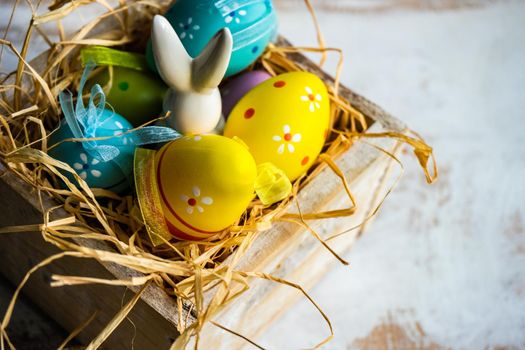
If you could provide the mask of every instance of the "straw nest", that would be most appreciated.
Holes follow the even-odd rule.
[[[301,290],[325,318],[329,325],[328,319],[314,301],[297,285],[262,273],[237,271],[233,262],[227,266],[222,263],[228,256],[234,262],[246,253],[257,234],[277,220],[289,220],[305,226],[305,219],[311,219],[352,215],[356,205],[350,189],[346,186],[346,191],[353,205],[346,209],[310,215],[306,218],[296,215],[285,214],[284,210],[306,183],[320,172],[323,167],[330,166],[346,185],[344,176],[332,160],[349,148],[356,137],[392,137],[412,145],[430,183],[435,177],[427,171],[427,163],[433,152],[420,138],[391,133],[375,134],[365,133],[367,122],[363,115],[337,94],[342,57],[340,50],[324,48],[322,36],[318,35],[319,48],[278,47],[271,44],[253,67],[264,68],[273,75],[301,69],[287,54],[292,52],[307,51],[320,53],[322,61],[328,52],[333,51],[341,55],[334,86],[329,87],[332,129],[322,153],[317,162],[307,174],[294,182],[293,191],[287,199],[268,207],[262,205],[257,199],[252,202],[237,224],[204,242],[172,241],[156,247],[150,243],[135,198],[131,196],[122,197],[104,190],[89,188],[70,166],[49,157],[47,139],[57,126],[62,114],[56,96],[66,88],[76,91],[83,70],[79,55],[80,49],[88,45],[100,45],[143,53],[153,15],[164,11],[171,1],[120,1],[118,8],[109,8],[104,0],[74,1],[54,0],[47,13],[33,16],[20,52],[8,41],[0,39],[0,43],[19,58],[18,70],[2,78],[0,106],[0,160],[40,193],[55,197],[57,206],[45,211],[42,223],[38,228],[45,240],[61,249],[63,253],[50,257],[33,268],[19,286],[3,319],[1,326],[1,340],[12,347],[6,331],[18,293],[35,270],[65,256],[92,258],[125,266],[141,273],[141,277],[133,277],[123,280],[103,280],[79,276],[53,276],[52,285],[57,286],[96,283],[143,287],[91,344],[92,349],[98,347],[125,317],[139,298],[146,285],[156,283],[175,299],[182,310],[182,305],[189,305],[197,322],[188,325],[181,312],[178,329],[182,333],[173,347],[183,347],[193,335],[197,335],[204,324],[224,305],[248,288],[250,278],[262,278]],[[89,3],[97,3],[107,8],[106,12],[88,23],[71,37],[66,37],[60,21]],[[43,35],[50,45],[49,51],[30,63],[25,59],[31,35]],[[71,237],[105,241],[113,247],[114,251],[103,251],[85,247],[76,243]],[[51,23],[57,26],[61,39],[52,43],[39,28]],[[53,211],[61,207],[71,215],[68,219],[53,220]],[[79,185],[71,182],[64,176],[64,171],[73,174]],[[1,230],[5,232],[23,231],[19,226]],[[326,243],[316,236],[322,244],[334,254]],[[317,345],[323,344],[330,339],[331,335]],[[67,187],[59,186],[61,180]]]

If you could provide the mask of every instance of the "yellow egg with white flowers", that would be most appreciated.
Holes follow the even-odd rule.
[[[225,126],[224,135],[228,137],[238,137],[246,143],[257,164],[268,162],[273,164],[284,171],[290,180],[294,180],[306,172],[315,161],[321,151],[328,133],[330,121],[330,102],[326,86],[320,78],[313,74],[305,72],[292,72],[276,76],[258,85],[247,93],[235,106],[229,116]]]
[[[157,185],[162,209],[166,223],[171,234],[180,239],[194,240],[205,239],[218,233],[235,223],[240,217],[254,197],[254,185],[257,174],[257,169],[255,161],[245,145],[233,139],[216,135],[190,135],[173,141],[167,144],[157,152],[155,160],[156,168]]]

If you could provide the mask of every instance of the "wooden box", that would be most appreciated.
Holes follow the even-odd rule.
[[[138,289],[100,285],[91,285],[54,288],[49,286],[51,274],[90,276],[102,278],[127,278],[141,275],[129,269],[106,262],[66,257],[33,274],[22,292],[68,331],[72,331],[96,313],[93,320],[77,337],[79,343],[88,344],[112,318]],[[309,232],[297,225],[278,221],[269,231],[261,232],[248,252],[238,264],[238,270],[263,272],[292,281],[308,289],[320,280],[333,264],[339,263]],[[358,210],[350,217],[309,221],[310,226],[324,237],[355,227],[370,217],[388,189],[389,172],[393,164],[392,158],[371,145],[371,140],[358,140],[337,159],[336,163],[344,173],[357,200]],[[168,349],[179,334],[176,329],[180,314],[175,301],[160,288],[151,284],[129,316],[103,344],[104,349]],[[217,322],[254,340],[301,295],[297,290],[267,281],[253,279],[249,290],[231,303],[213,319]],[[36,191],[0,162],[0,229],[7,226],[41,224],[43,211],[56,205],[52,198]],[[29,269],[47,257],[58,252],[57,248],[45,242],[39,232],[0,234],[0,273],[17,286]],[[349,203],[340,179],[327,166],[318,176],[301,190],[298,197],[302,212],[317,212],[348,207]],[[365,115],[371,127],[369,131],[378,132],[391,131],[402,132],[406,129],[403,124],[366,99],[341,86],[339,94]],[[238,349],[248,344],[243,340],[208,323],[202,331],[200,344],[202,349]],[[340,254],[346,253],[362,232],[363,226],[328,242]],[[334,80],[301,54],[290,54],[291,58],[303,68],[318,75],[329,85],[333,85]],[[386,139],[373,142],[393,153],[400,147],[394,140]],[[100,241],[76,240],[86,246],[106,250],[112,249]],[[185,306],[182,311],[191,322],[195,315]],[[54,219],[69,216],[65,211],[54,211]],[[298,212],[295,204],[286,209],[291,213]],[[290,45],[284,39],[280,39],[278,45]]]

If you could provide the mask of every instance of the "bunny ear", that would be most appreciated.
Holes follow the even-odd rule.
[[[182,91],[191,89],[191,73],[192,59],[188,54],[177,34],[166,18],[160,15],[156,15],[153,20],[152,35],[152,41],[153,51],[157,68],[164,82],[171,87]]]
[[[233,43],[232,34],[228,28],[223,28],[214,36],[203,50],[199,56],[194,59],[192,70],[192,82],[194,90],[201,90],[217,88],[224,76],[228,67],[231,55]]]

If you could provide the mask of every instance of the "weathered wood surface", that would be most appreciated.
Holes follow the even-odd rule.
[[[344,84],[378,103],[424,136],[435,149],[441,172],[436,184],[427,187],[411,154],[404,154],[401,158],[406,168],[404,177],[386,202],[370,229],[345,256],[351,263],[350,268],[336,265],[311,292],[333,321],[336,337],[324,348],[356,350],[525,349],[525,185],[525,163],[523,98],[525,50],[525,3],[521,1],[464,1],[478,6],[437,12],[396,9],[376,13],[317,12],[327,45],[345,50]],[[327,334],[307,302],[300,301],[257,340],[269,349],[305,349]],[[280,11],[281,33],[298,45],[310,45],[316,33],[303,21],[307,14],[298,0],[297,11]],[[364,7],[371,7],[384,1],[357,1]],[[328,63],[328,72],[334,67],[334,61]],[[419,1],[430,5],[435,1]]]
[[[16,345],[18,349],[31,350],[55,350],[64,340],[69,334],[64,330],[38,307],[27,298],[25,296],[21,296],[17,303],[15,311],[9,325],[9,336],[12,342]],[[0,314],[4,314],[15,288],[0,275]],[[71,346],[79,344],[74,340],[70,344]]]

